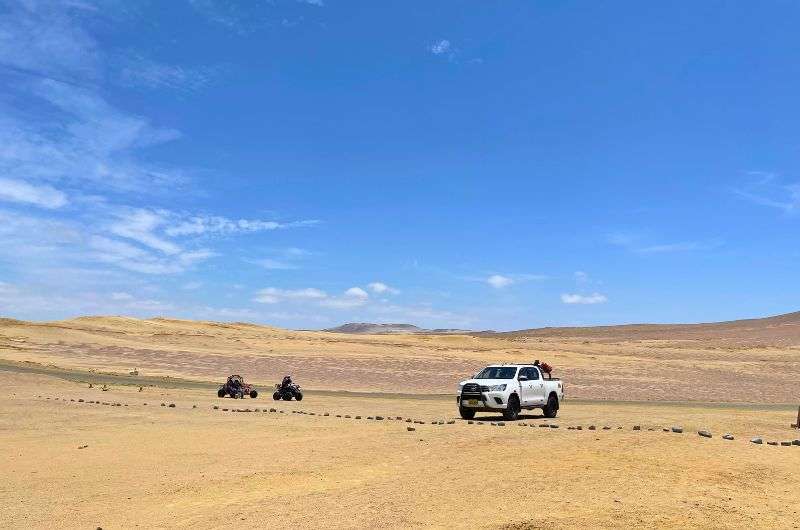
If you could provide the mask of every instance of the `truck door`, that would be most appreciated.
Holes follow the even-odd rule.
[[[536,382],[531,380],[534,375],[535,370],[531,367],[524,367],[520,369],[518,377],[519,378],[520,400],[522,406],[530,406],[535,404],[535,393],[532,385]]]
[[[528,372],[529,376],[529,381],[530,387],[529,392],[530,398],[529,405],[542,405],[546,403],[544,381],[541,373],[538,367],[531,367]]]

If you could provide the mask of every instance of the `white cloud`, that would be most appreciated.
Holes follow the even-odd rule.
[[[287,290],[270,287],[257,291],[254,301],[261,303],[271,304],[275,304],[285,300],[320,300],[325,299],[329,296],[325,292],[314,288],[308,288],[293,290]]]
[[[264,268],[268,270],[290,270],[297,269],[297,266],[287,262],[274,259],[270,258],[262,258],[264,259],[252,260],[251,262]]]
[[[511,278],[497,274],[495,274],[488,277],[486,281],[489,285],[497,289],[500,289],[508,286],[514,283],[514,280]]]
[[[227,234],[241,232],[250,232],[267,231],[300,227],[312,226],[320,222],[316,220],[307,220],[284,223],[273,221],[238,219],[234,220],[218,216],[191,216],[166,229],[165,233],[171,236],[178,236],[212,234]]]
[[[321,7],[325,6],[323,0],[296,0],[300,3],[302,3]]]
[[[579,283],[585,283],[589,281],[589,274],[583,271],[576,271],[574,274],[575,281]]]
[[[159,236],[153,232],[165,223],[166,212],[159,212],[142,209],[135,209],[128,211],[117,213],[118,220],[110,226],[110,231],[115,235],[132,240],[169,255],[177,254],[182,250],[178,245]]]
[[[257,291],[253,301],[266,304],[276,304],[284,302],[291,302],[305,304],[310,303],[322,307],[339,309],[359,307],[365,305],[369,299],[368,293],[359,287],[348,288],[341,296],[331,296],[324,291],[314,288],[309,288],[293,290],[288,290],[271,287]]]
[[[369,296],[366,291],[359,287],[353,287],[345,290],[345,296],[351,297],[359,299],[367,299]]]
[[[368,284],[368,288],[377,294],[398,294],[400,291],[381,282],[373,282]]]
[[[324,307],[342,309],[358,307],[365,305],[368,301],[369,297],[368,293],[359,287],[353,287],[346,290],[343,296],[337,297],[330,297],[319,302]]]
[[[186,283],[185,283],[180,287],[184,290],[195,290],[199,289],[203,286],[203,282],[199,281],[191,281]]]
[[[446,39],[442,39],[430,45],[428,49],[435,55],[442,55],[451,52],[451,45],[450,41]]]
[[[570,294],[562,294],[561,299],[564,304],[598,304],[607,302],[607,297],[599,293],[594,293],[590,295]]]
[[[7,201],[26,204],[30,204],[41,207],[51,209],[59,208],[67,204],[67,198],[65,194],[48,185],[33,185],[23,181],[4,178],[0,178],[0,201]]]
[[[300,248],[296,247],[289,247],[285,249],[284,248],[283,252],[286,256],[293,257],[303,257],[308,256],[312,253],[305,249]]]
[[[91,251],[91,256],[102,262],[114,265],[130,271],[146,274],[176,274],[184,271],[189,267],[213,257],[215,253],[206,249],[182,252],[178,254],[164,257],[126,242],[112,239],[99,235],[89,237],[88,245]]]

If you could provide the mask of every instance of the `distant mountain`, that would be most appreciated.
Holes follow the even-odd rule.
[[[325,329],[322,331],[337,333],[362,334],[441,334],[470,333],[470,330],[450,329],[425,329],[411,324],[395,323],[347,323],[337,327]]]

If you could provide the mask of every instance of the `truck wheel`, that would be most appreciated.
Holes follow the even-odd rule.
[[[475,410],[470,409],[462,407],[459,407],[459,413],[462,418],[462,419],[469,420],[473,419],[475,416]]]
[[[503,416],[505,420],[509,421],[513,421],[517,419],[520,411],[520,406],[519,399],[516,394],[512,394],[509,399],[507,409],[503,411]]]
[[[548,399],[547,405],[543,409],[544,416],[548,418],[556,418],[558,411],[558,398],[554,395],[550,395]]]
[[[218,390],[218,397],[220,398],[224,398],[226,394],[224,388],[222,388]]]
[[[303,394],[301,392],[297,392],[299,393],[296,393],[295,397],[297,401],[302,401],[303,397]]]
[[[273,400],[277,401],[281,399],[280,393],[278,392],[274,392],[273,395]]]
[[[259,393],[255,390],[251,390],[249,394],[250,398],[254,399],[257,398],[258,394]]]

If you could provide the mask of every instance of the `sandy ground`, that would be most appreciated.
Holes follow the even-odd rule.
[[[800,403],[800,346],[785,343],[786,329],[793,330],[799,326],[776,326],[774,345],[760,328],[757,342],[717,340],[693,327],[691,338],[642,339],[632,331],[629,338],[619,335],[578,337],[560,336],[364,335],[293,331],[247,324],[228,324],[160,319],[141,320],[118,317],[89,317],[60,322],[31,323],[0,319],[0,359],[35,362],[69,368],[126,374],[135,369],[144,376],[184,377],[204,381],[220,381],[230,373],[242,373],[250,380],[267,386],[289,372],[311,389],[416,393],[446,393],[487,363],[545,360],[554,365],[570,397],[592,399],[767,403]]]
[[[778,441],[800,438],[800,432],[788,428],[796,411],[780,406],[759,407],[622,403],[565,403],[556,421],[530,416],[504,426],[491,426],[500,419],[485,416],[483,426],[458,420],[454,424],[432,425],[430,421],[456,419],[452,399],[310,396],[303,403],[220,399],[207,389],[112,387],[109,391],[48,376],[0,371],[0,528],[222,528],[234,523],[257,528],[285,524],[301,527],[367,528],[441,527],[516,528],[632,527],[797,528],[800,523],[800,448],[749,444],[752,435]],[[417,419],[425,424],[365,419],[377,415]],[[273,408],[284,412],[225,412],[221,408]],[[662,426],[683,425],[685,434],[664,433]],[[699,438],[696,429],[711,429],[713,439]],[[723,431],[736,435],[734,442],[720,439]],[[537,426],[556,422],[558,429]]]

